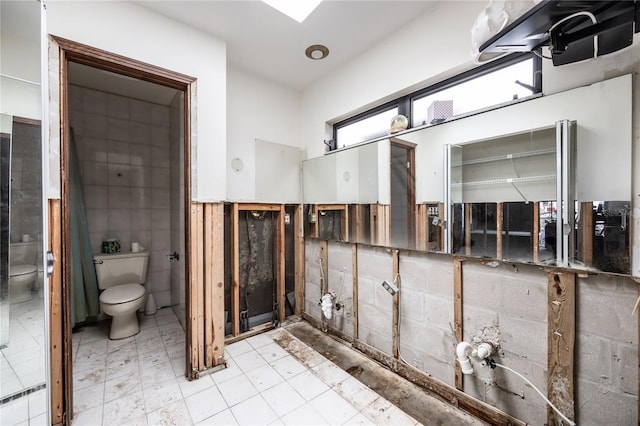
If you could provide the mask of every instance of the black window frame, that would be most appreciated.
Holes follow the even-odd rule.
[[[539,51],[510,54],[464,72],[380,105],[335,123],[333,127],[332,142],[329,150],[336,150],[338,144],[337,135],[339,129],[350,125],[397,107],[398,113],[407,117],[409,123],[408,128],[414,128],[412,106],[414,101],[438,92],[499,70],[523,61],[533,59],[533,95],[537,94],[542,92],[542,59]]]

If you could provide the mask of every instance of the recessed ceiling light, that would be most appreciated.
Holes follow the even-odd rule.
[[[316,60],[320,60],[325,58],[329,55],[329,50],[326,46],[317,44],[309,46],[306,50],[305,54],[309,59]]]
[[[302,23],[316,8],[320,4],[322,0],[261,0],[265,3],[300,23]]]

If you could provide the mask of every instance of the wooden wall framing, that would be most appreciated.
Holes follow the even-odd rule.
[[[186,295],[189,302],[186,307],[187,331],[191,338],[187,342],[187,376],[191,379],[197,379],[203,372],[224,364],[224,232],[224,205],[220,203],[201,203],[193,202],[190,207],[190,221],[191,227],[188,239],[191,253]]]
[[[63,289],[62,270],[61,221],[61,202],[58,198],[48,200],[49,239],[50,245],[49,249],[53,255],[55,261],[52,274],[49,278],[49,294],[50,308],[49,312],[50,346],[51,423],[55,425],[61,425],[67,422],[67,413],[71,413],[73,405],[72,387],[65,385],[72,379],[68,361],[63,359],[69,351],[64,350],[64,346],[70,343],[63,332],[65,309],[63,308],[65,297]]]

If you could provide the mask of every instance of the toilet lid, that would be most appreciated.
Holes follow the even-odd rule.
[[[102,292],[99,298],[100,302],[110,304],[118,304],[133,301],[145,295],[145,288],[139,284],[124,284],[111,287]]]
[[[21,264],[17,264],[19,265],[11,265],[9,269],[10,269],[10,277],[28,274],[35,272],[36,272],[37,269],[35,265]]]

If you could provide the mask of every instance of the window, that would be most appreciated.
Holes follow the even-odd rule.
[[[408,95],[335,124],[333,137],[334,143],[331,149],[337,149],[388,135],[391,120],[395,115],[402,114],[409,118],[409,128],[432,123],[428,116],[429,106],[435,101],[452,101],[453,116],[464,114],[501,104],[511,100],[530,96],[541,91],[541,59],[532,53],[509,55]]]
[[[379,137],[388,134],[391,120],[394,116],[398,115],[398,106],[381,112],[376,113],[365,118],[346,125],[337,129],[336,138],[337,143],[335,148],[341,148]]]
[[[453,117],[516,99],[531,96],[535,91],[532,72],[534,59],[532,58],[477,77],[425,96],[415,98],[412,102],[412,122],[414,126],[429,124],[428,117],[429,106],[435,101],[453,101]],[[522,83],[517,85],[516,81]]]

